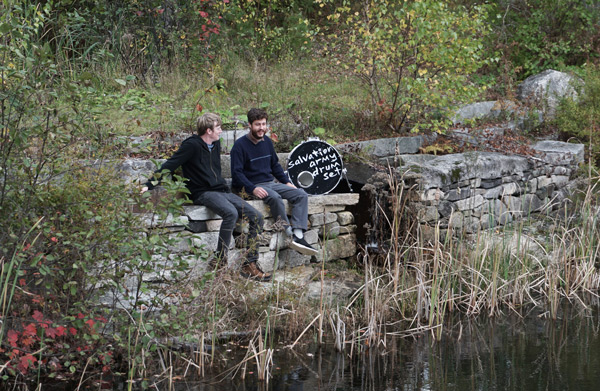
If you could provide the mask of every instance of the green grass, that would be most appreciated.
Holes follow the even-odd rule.
[[[111,68],[103,77],[106,81],[101,95],[89,103],[100,107],[97,119],[113,133],[119,135],[139,135],[151,132],[184,132],[200,113],[196,106],[201,105],[203,112],[210,111],[220,113],[226,122],[233,115],[243,118],[250,107],[264,107],[269,113],[273,123],[282,124],[274,131],[285,132],[292,131],[290,124],[295,123],[308,129],[325,128],[325,138],[339,142],[356,138],[355,134],[362,129],[355,113],[361,113],[368,96],[357,81],[352,77],[337,73],[323,60],[288,61],[272,64],[231,57],[218,60],[212,75],[176,68],[160,76],[159,80],[153,82],[138,80],[126,80],[126,76]],[[118,84],[117,80],[126,81],[126,85]]]

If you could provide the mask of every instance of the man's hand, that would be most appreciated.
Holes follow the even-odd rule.
[[[148,192],[148,188],[147,186],[143,186],[140,191],[140,194],[144,194],[147,190]]]
[[[261,187],[257,187],[253,190],[252,194],[260,199],[262,199],[268,196],[268,194],[266,190]]]
[[[297,188],[292,182],[289,182],[285,184],[290,187],[295,189]]]

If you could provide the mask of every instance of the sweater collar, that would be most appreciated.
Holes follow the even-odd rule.
[[[257,139],[253,137],[251,132],[248,132],[246,135],[247,138],[255,145],[256,145],[260,142],[264,141],[264,137]]]

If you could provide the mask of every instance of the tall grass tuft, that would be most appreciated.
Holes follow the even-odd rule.
[[[377,206],[388,215],[386,231],[389,236],[386,252],[377,256],[363,251],[364,284],[351,299],[346,308],[353,320],[347,323],[355,328],[349,332],[357,342],[370,346],[385,345],[385,334],[411,335],[429,330],[437,341],[441,338],[450,313],[461,313],[471,317],[483,315],[494,317],[510,312],[520,313],[524,309],[542,307],[549,318],[556,319],[561,316],[561,303],[565,300],[587,308],[592,297],[597,299],[600,286],[600,237],[596,194],[597,180],[590,178],[588,187],[571,199],[580,199],[579,203],[569,204],[559,211],[551,212],[552,204],[548,203],[545,213],[529,214],[510,223],[500,216],[492,216],[493,221],[506,223],[471,235],[450,226],[445,232],[438,224],[427,232],[433,239],[425,240],[422,227],[410,224],[407,220],[406,201],[409,191],[400,179],[393,178],[390,171],[388,204]],[[336,335],[340,327],[334,325],[332,316],[332,328]]]

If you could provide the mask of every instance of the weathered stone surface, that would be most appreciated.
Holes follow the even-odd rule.
[[[559,167],[554,167],[554,169],[551,174],[556,175],[560,175],[569,177],[571,173],[571,170],[567,168],[562,166],[557,166]]]
[[[506,196],[501,199],[502,203],[506,206],[506,211],[511,213],[514,217],[520,218],[522,213],[522,198],[514,196]],[[505,211],[496,209],[495,212],[497,213],[499,212],[504,213]]]
[[[344,210],[345,206],[358,204],[360,194],[357,193],[338,193],[340,194],[314,195],[309,196],[309,214],[317,213],[323,211],[332,212]],[[197,205],[188,205],[184,207],[185,214],[192,220],[212,220],[221,218],[219,215],[213,212],[208,207]],[[263,215],[263,217],[268,218],[272,216],[269,208],[262,200],[249,200],[248,203]],[[287,200],[283,200],[288,214],[292,211],[291,210]]]
[[[552,178],[548,176],[544,176],[542,177],[538,177],[537,180],[537,188],[543,188],[547,187],[552,184]]]
[[[259,252],[259,258],[257,262],[258,265],[263,272],[271,272],[274,270],[274,266],[275,258],[277,253],[273,251],[269,251],[263,253]]]
[[[463,227],[464,221],[464,214],[461,212],[454,212],[450,217],[448,224],[448,227],[455,229],[460,229]]]
[[[326,205],[333,206],[341,206],[354,205],[359,202],[359,193],[338,193],[337,194],[317,195],[313,195],[309,196],[309,207]]]
[[[558,175],[552,175],[551,178],[554,185],[559,188],[563,187],[567,185],[569,181],[569,177],[568,176]]]
[[[355,162],[344,162],[344,166],[347,171],[346,176],[348,180],[361,184],[366,184],[378,171],[374,165]]]
[[[210,220],[221,219],[221,217],[205,206],[193,205],[191,206],[184,206],[185,213],[190,220]]]
[[[229,152],[233,146],[236,140],[246,135],[250,130],[246,127],[242,129],[228,130],[224,130],[221,134],[221,148],[223,152]]]
[[[474,195],[472,189],[469,187],[464,187],[462,188],[458,187],[447,192],[445,197],[444,198],[445,200],[452,201],[462,200],[470,197]]]
[[[555,165],[581,164],[584,160],[584,144],[574,144],[561,142],[559,141],[545,140],[538,142],[532,146],[533,149],[541,153],[541,156],[544,162]]]
[[[319,232],[319,238],[332,239],[337,237],[340,233],[340,226],[338,222],[334,221],[335,222],[328,223],[323,226],[320,227]]]
[[[173,214],[169,214],[165,219],[161,219],[157,214],[145,213],[147,214],[141,214],[142,222],[142,226],[150,228],[160,228],[179,227],[183,229],[189,222],[188,216],[174,216]]]
[[[522,197],[522,208],[524,216],[528,216],[532,212],[536,212],[540,210],[544,204],[542,200],[534,194],[527,194]]]
[[[348,235],[341,235],[334,239],[325,241],[322,245],[325,249],[325,253],[328,261],[345,258],[351,257],[355,255],[357,251],[356,244],[356,237],[353,233]],[[316,258],[321,259],[323,255],[320,255]]]
[[[487,210],[481,211],[483,212],[480,220],[482,227],[490,227],[496,225],[503,225],[513,220],[510,212],[508,207],[502,201],[495,199],[497,200],[491,200],[488,206]]]
[[[357,228],[357,225],[348,225],[346,226],[340,226],[339,229],[339,234],[342,235],[346,234],[355,233]]]
[[[499,198],[502,194],[504,189],[503,186],[499,186],[494,188],[489,188],[484,194],[483,192],[483,197],[487,199],[495,199]]]
[[[438,206],[438,211],[442,218],[443,217],[448,217],[453,211],[457,210],[456,204],[455,206],[454,203],[447,201],[441,201],[439,205]]]
[[[413,136],[411,137],[405,137],[381,139],[336,145],[336,149],[342,152],[349,152],[368,155],[373,157],[380,158],[404,154],[413,154],[418,152],[423,143],[423,136]]]
[[[438,201],[442,199],[445,199],[446,197],[445,193],[443,192],[438,188],[434,189],[428,189],[421,193],[420,198],[423,201]]]
[[[157,168],[155,164],[151,160],[143,159],[125,159],[118,167],[119,176],[128,184],[141,184],[146,182],[151,175]],[[159,160],[159,162],[163,162],[164,160]]]
[[[458,210],[463,211],[476,208],[483,204],[485,201],[484,197],[480,195],[476,195],[476,196],[461,200],[455,202],[456,206],[457,206]]]
[[[270,242],[269,247],[271,251],[280,250],[280,249],[288,247],[290,239],[287,237],[285,233],[281,232],[275,232],[272,236]]]
[[[418,218],[420,222],[433,222],[437,221],[438,217],[439,217],[438,208],[434,206],[427,206],[420,208],[417,212],[417,218]]]
[[[204,223],[206,223],[206,227],[208,231],[219,231],[222,223],[222,220],[209,220]]]
[[[437,156],[432,159],[428,159],[424,162],[420,157],[415,159],[409,155],[403,155],[402,157],[405,164],[401,169],[417,166],[415,169],[420,173],[419,183],[423,191],[427,189],[436,188],[443,188],[453,183],[464,181],[469,181],[474,178],[481,178],[482,180],[496,180],[508,174],[512,174],[521,175],[525,172],[530,170],[532,163],[524,157],[510,156],[489,152],[472,152],[468,153]]]
[[[351,212],[347,211],[342,211],[337,214],[337,221],[339,225],[343,226],[351,224],[355,222],[354,216]]]
[[[333,281],[325,281],[322,285],[320,281],[315,281],[308,284],[306,294],[308,299],[313,300],[320,300],[323,296],[324,301],[329,304],[348,298],[356,291],[357,287]]]
[[[512,113],[516,108],[516,104],[511,101],[505,100],[503,101],[492,101],[478,102],[466,105],[458,109],[453,119],[454,125],[460,124],[464,124],[477,119],[495,119],[499,117],[504,113]]]
[[[202,233],[194,234],[191,239],[194,247],[199,248],[203,248],[210,251],[216,251],[218,240],[218,232],[206,232]],[[233,248],[234,244],[234,240],[232,240],[230,244],[229,248]]]
[[[319,234],[318,230],[314,229],[309,229],[311,230],[307,230],[304,234],[304,238],[308,244],[312,244],[310,245],[317,243],[319,239]]]
[[[481,228],[480,219],[475,217],[466,217],[464,223],[464,231],[470,234],[478,232]]]
[[[311,224],[311,226],[320,226],[337,221],[337,214],[335,213],[330,212],[328,213],[320,213],[314,214],[309,216],[309,220]]]
[[[205,221],[189,221],[187,229],[194,233],[208,232],[207,224]]]
[[[302,265],[310,263],[311,256],[305,255],[291,249],[284,249],[279,252],[279,268],[287,267],[288,268],[296,267]],[[318,249],[318,246],[312,246]]]
[[[572,84],[577,79],[566,73],[549,69],[539,74],[531,76],[524,80],[517,88],[517,98],[522,101],[531,104],[538,105],[547,115],[550,119],[554,116],[560,100],[565,97],[571,97],[576,98],[577,94]]]

